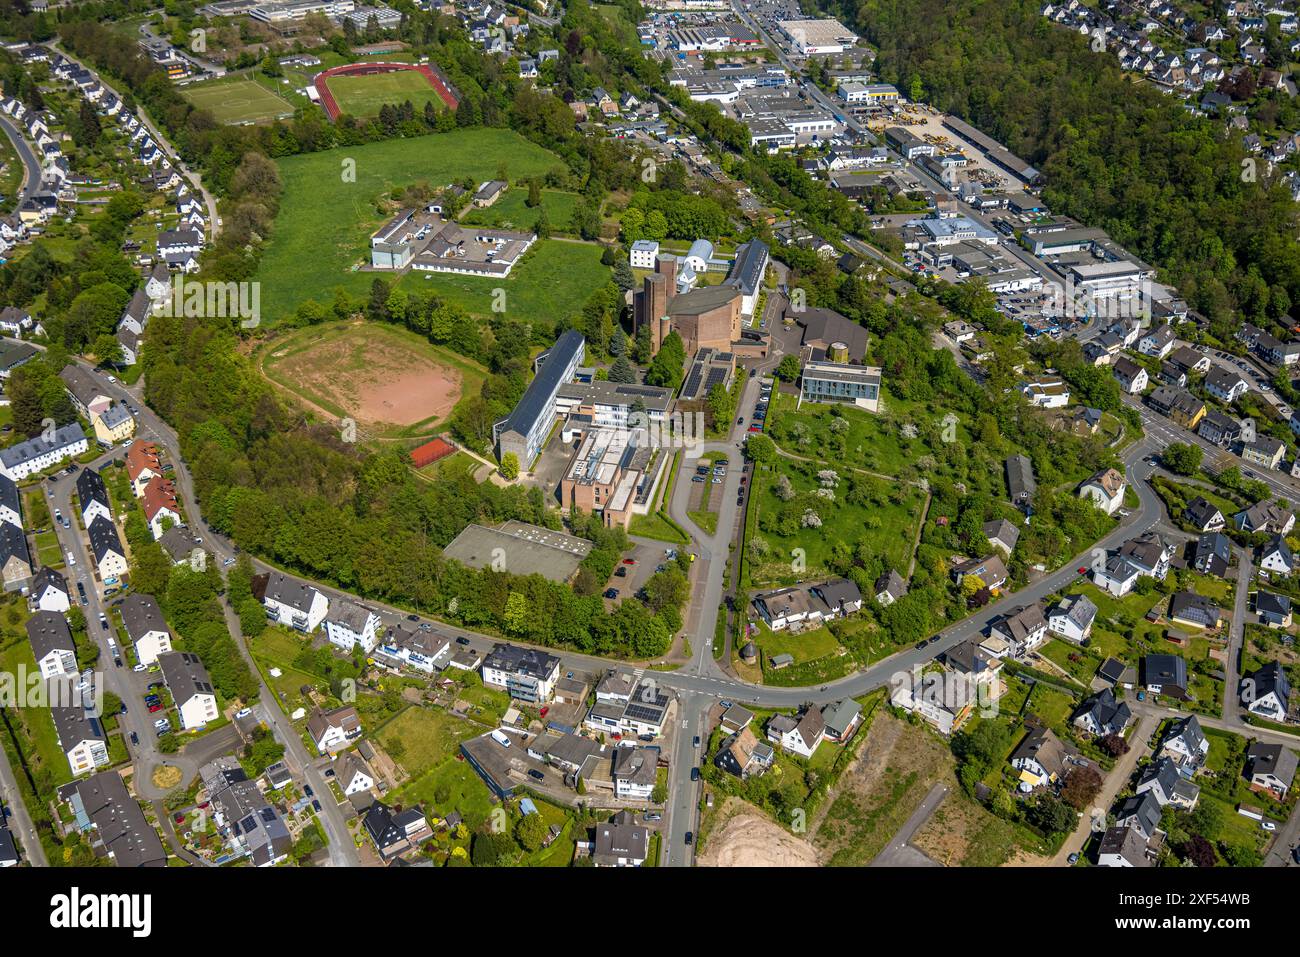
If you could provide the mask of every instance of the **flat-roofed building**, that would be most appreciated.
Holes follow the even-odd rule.
[[[521,467],[526,468],[536,459],[555,420],[555,404],[560,388],[572,380],[585,355],[585,337],[573,330],[567,330],[557,340],[554,346],[537,357],[534,363],[535,374],[524,395],[509,416],[493,425],[493,436],[499,457],[514,453]]]
[[[593,543],[585,539],[519,521],[511,520],[496,528],[475,524],[468,525],[444,550],[444,555],[472,568],[498,567],[517,575],[540,574],[553,581],[566,582],[575,574],[581,562],[591,551]]]
[[[836,362],[810,361],[804,364],[801,374],[800,402],[847,402],[871,412],[879,412],[882,375],[880,367],[848,365]]]

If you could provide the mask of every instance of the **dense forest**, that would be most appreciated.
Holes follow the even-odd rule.
[[[918,78],[926,101],[969,121],[1039,168],[1047,178],[1043,196],[1053,210],[1106,229],[1117,242],[1161,268],[1161,278],[1177,285],[1192,306],[1207,315],[1221,338],[1239,318],[1285,322],[1292,302],[1300,300],[1300,247],[1297,243],[1297,207],[1287,191],[1259,174],[1256,182],[1245,182],[1240,134],[1227,135],[1220,120],[1189,115],[1181,101],[1121,72],[1111,52],[1093,52],[1087,39],[1049,23],[1040,14],[1039,0],[841,0],[827,7],[879,48],[878,69],[882,78],[909,90]]]

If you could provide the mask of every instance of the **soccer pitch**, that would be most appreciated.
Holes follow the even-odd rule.
[[[427,102],[432,102],[437,110],[445,109],[444,102],[425,76],[416,71],[402,71],[363,75],[341,75],[329,77],[326,82],[342,113],[360,118],[376,116],[384,104],[399,105],[409,99],[418,114],[422,114]]]
[[[219,122],[230,124],[270,121],[280,117],[292,116],[294,108],[290,103],[266,89],[253,80],[237,80],[190,86],[183,90],[184,96],[198,108],[210,110]]]

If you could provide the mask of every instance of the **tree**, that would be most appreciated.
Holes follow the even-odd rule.
[[[777,454],[776,446],[772,439],[766,435],[759,433],[751,433],[746,437],[744,452],[745,456],[758,465],[768,465],[775,461]]]
[[[636,381],[635,369],[625,355],[620,355],[611,366],[608,373],[609,381],[628,384]]]
[[[541,205],[541,195],[539,182],[535,176],[528,181],[528,193],[525,203],[528,208],[535,208]]]
[[[500,466],[500,470],[502,477],[509,481],[513,481],[519,476],[520,466],[516,453],[508,452],[502,458]]]
[[[1203,449],[1198,445],[1183,443],[1172,443],[1162,452],[1161,457],[1162,464],[1171,471],[1181,475],[1189,476],[1195,474],[1201,466],[1203,455]]]
[[[503,616],[503,623],[506,630],[517,635],[525,633],[528,629],[531,617],[531,604],[525,593],[512,591],[508,597]]]
[[[1112,757],[1118,757],[1128,752],[1129,746],[1127,742],[1122,736],[1112,733],[1100,739],[1098,743],[1102,750]]]
[[[1062,791],[1062,797],[1069,805],[1079,811],[1084,811],[1095,798],[1100,791],[1103,783],[1100,775],[1094,768],[1087,766],[1079,766],[1070,771]]]
[[[786,382],[793,382],[798,379],[800,372],[800,363],[797,356],[791,354],[783,357],[776,370],[776,376]]]
[[[531,813],[523,816],[516,825],[515,835],[521,846],[530,853],[540,850],[544,843],[548,833],[548,828],[540,813]]]
[[[96,337],[93,346],[93,353],[100,365],[115,366],[121,362],[123,356],[121,344],[114,335],[105,333]]]

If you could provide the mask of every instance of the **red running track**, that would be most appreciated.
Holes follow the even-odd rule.
[[[313,81],[322,105],[331,121],[336,121],[342,112],[327,84],[328,79],[335,76],[370,75],[403,71],[413,71],[423,75],[448,108],[454,112],[458,105],[458,100],[447,83],[436,69],[428,65],[393,62],[372,62],[344,65],[326,70],[316,75]]]

